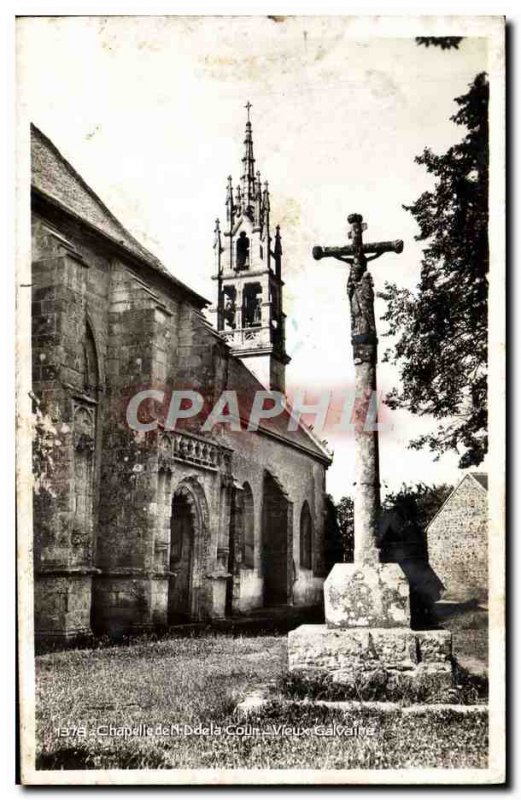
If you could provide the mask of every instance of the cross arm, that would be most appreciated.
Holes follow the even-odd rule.
[[[314,260],[320,260],[325,257],[333,257],[342,260],[355,256],[360,252],[360,248],[351,244],[340,247],[325,247],[317,246],[313,247],[312,253]],[[404,244],[402,240],[395,240],[376,243],[361,244],[361,252],[369,256],[368,260],[372,260],[387,252],[402,253]]]
[[[393,240],[391,241],[387,241],[376,243],[363,244],[362,247],[364,254],[368,254],[367,260],[372,260],[387,252],[393,252],[398,254],[402,252],[404,248],[403,240]]]

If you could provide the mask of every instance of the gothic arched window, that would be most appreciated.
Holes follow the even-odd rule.
[[[223,291],[223,309],[222,313],[223,319],[223,327],[233,330],[236,328],[237,321],[236,320],[236,288],[232,286],[226,286]]]
[[[313,537],[312,532],[312,520],[308,502],[304,501],[301,513],[300,524],[300,566],[304,569],[311,569],[312,565],[312,541]]]
[[[240,270],[249,269],[250,240],[244,231],[241,231],[236,244],[236,269]]]
[[[244,285],[243,292],[242,325],[243,328],[250,327],[260,327],[262,320],[262,292],[261,283],[248,283]]]
[[[99,386],[99,373],[97,351],[93,333],[90,323],[87,320],[85,331],[85,336],[83,346],[83,380],[85,393],[91,396],[96,396]]]

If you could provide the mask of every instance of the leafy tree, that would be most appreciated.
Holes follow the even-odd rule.
[[[460,106],[452,121],[466,130],[463,139],[442,155],[437,155],[427,148],[415,159],[435,180],[434,189],[425,192],[410,206],[404,206],[417,221],[420,232],[415,239],[426,243],[423,253],[420,281],[415,293],[388,282],[380,296],[387,301],[387,310],[382,319],[390,324],[385,334],[397,337],[395,345],[386,352],[383,359],[398,364],[402,389],[394,388],[385,400],[391,408],[404,408],[417,415],[430,415],[446,423],[409,443],[416,450],[428,445],[436,460],[447,451],[454,450],[460,454],[459,466],[463,468],[480,464],[487,451],[487,382],[488,206],[488,107],[489,89],[487,77],[483,72],[476,77],[467,93],[454,101]]]
[[[384,561],[402,561],[406,559],[427,562],[427,544],[425,534],[426,527],[448,496],[452,487],[445,484],[429,486],[424,483],[416,483],[416,485],[403,484],[398,492],[388,494],[382,504],[378,533],[381,556]]]
[[[340,531],[344,557],[344,562],[352,562],[354,557],[354,502],[352,498],[348,496],[343,496],[336,507],[337,513],[337,517]]]
[[[412,485],[403,484],[398,492],[386,494],[382,505],[383,509],[387,510],[399,508],[410,509],[418,526],[424,530],[438,511],[449,495],[453,488],[451,485],[443,484],[429,486],[422,481]]]
[[[326,532],[325,551],[326,569],[328,573],[335,563],[353,562],[354,550],[354,503],[350,497],[344,497],[336,504],[329,493],[326,497],[325,510],[326,510],[325,525]]]
[[[445,484],[429,486],[422,482],[409,485],[403,484],[398,492],[387,494],[382,503],[382,521],[390,519],[394,522],[391,541],[386,541],[385,533],[380,543],[384,550],[394,550],[397,542],[407,547],[416,543],[423,544],[423,532],[452,490],[452,486]],[[326,530],[326,565],[328,573],[335,563],[351,563],[354,557],[354,501],[350,496],[343,496],[337,505],[328,493],[326,500],[325,526]]]
[[[382,520],[393,519],[392,541],[386,541],[385,533],[381,544],[385,550],[395,550],[397,542],[401,545],[405,542],[405,547],[419,543],[421,548],[423,541],[423,532],[452,490],[452,486],[444,484],[429,486],[422,482],[409,485],[403,484],[398,492],[387,494],[382,503]],[[354,553],[354,500],[346,495],[336,504],[329,493],[326,497],[326,566],[328,573],[335,563],[349,563],[353,561]]]

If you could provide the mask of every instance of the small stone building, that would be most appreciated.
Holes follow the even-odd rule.
[[[309,606],[321,603],[324,574],[324,523],[325,473],[332,457],[306,426],[288,430],[289,411],[262,423],[256,432],[246,431],[242,413],[265,386],[284,389],[285,354],[280,232],[270,235],[269,192],[253,169],[251,126],[248,120],[241,183],[234,194],[227,190],[227,228],[216,231],[217,331],[202,314],[209,302],[175,277],[124,228],[42,132],[32,128],[33,393],[36,405],[54,432],[45,445],[49,451],[47,487],[35,495],[34,522],[35,628],[37,637],[64,639],[93,631],[113,633],[246,613],[263,606]],[[166,405],[142,405],[154,423],[148,431],[134,430],[127,421],[128,402],[137,392],[151,388],[166,394],[182,388],[200,392],[210,408],[227,389],[240,394],[241,419],[238,431],[225,424],[204,431],[204,414],[183,420],[183,428],[165,429]]]
[[[443,598],[466,600],[474,598],[485,599],[488,591],[488,488],[487,475],[480,473],[467,473],[449,496],[426,528],[429,563],[444,585]]]

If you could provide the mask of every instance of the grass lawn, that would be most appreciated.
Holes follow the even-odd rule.
[[[223,634],[205,634],[199,637],[169,639],[94,650],[73,650],[42,655],[37,658],[37,719],[39,752],[37,764],[38,769],[149,768],[317,768],[486,767],[487,739],[487,710],[474,715],[459,715],[443,709],[429,710],[424,716],[371,709],[347,713],[310,704],[285,706],[275,702],[256,716],[248,717],[247,724],[233,713],[236,703],[257,684],[281,678],[286,668],[286,635],[235,637]],[[175,730],[174,725],[195,727],[191,735]],[[201,725],[208,729],[213,725],[212,735],[201,733]],[[281,731],[280,725],[289,725],[292,729]],[[112,724],[112,735],[104,735]],[[131,736],[123,729],[135,729]]]
[[[453,640],[453,651],[462,666],[470,668],[475,672],[486,673],[488,669],[488,613],[480,609],[461,609],[457,608],[445,618],[440,620],[441,625],[452,632]]]

